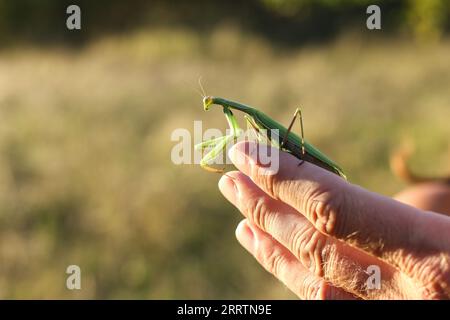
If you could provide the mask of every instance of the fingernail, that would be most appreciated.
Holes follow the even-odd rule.
[[[280,158],[278,149],[264,144],[260,144],[246,141],[248,142],[240,142],[229,149],[228,156],[236,167],[245,174],[249,175],[254,174],[253,168],[258,167],[257,173],[260,175],[272,175],[277,173],[279,169],[279,164]]]
[[[240,192],[236,181],[237,179],[233,177],[226,173],[221,178],[218,185],[219,189],[222,193],[232,204],[237,205],[237,202],[240,197]]]
[[[247,219],[246,219],[242,221],[241,221],[238,226],[236,230],[236,237],[240,243],[245,249],[251,253],[253,253],[254,249],[255,237],[254,233],[252,229],[249,225]]]
[[[255,157],[257,154],[257,144],[249,142],[241,142],[231,147],[228,152],[228,156],[236,167],[242,171],[246,172],[245,171],[246,166],[256,163],[257,159]]]

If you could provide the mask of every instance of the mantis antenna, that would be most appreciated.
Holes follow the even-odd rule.
[[[204,95],[201,97],[205,98],[206,97],[206,93],[203,86],[201,81],[202,77],[200,76],[198,80],[198,83],[200,87],[202,95]]]
[[[185,80],[181,81],[186,85],[193,88],[202,98],[205,98],[205,94],[203,90],[198,90],[200,89],[191,83]]]

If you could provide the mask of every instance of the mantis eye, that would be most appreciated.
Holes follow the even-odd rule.
[[[205,96],[203,100],[204,110],[207,111],[212,103],[213,102],[212,97],[208,96],[206,98]]]

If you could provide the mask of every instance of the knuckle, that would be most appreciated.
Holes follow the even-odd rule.
[[[259,227],[266,231],[269,224],[270,215],[269,204],[269,200],[265,197],[257,197],[259,198],[254,198],[248,201],[246,206],[247,216]]]
[[[276,199],[278,199],[277,193],[275,189],[276,189],[277,181],[278,178],[276,174],[268,174],[262,171],[264,170],[258,166],[254,166],[254,171],[252,172],[252,176],[254,177],[256,184],[262,188],[267,194]]]
[[[305,267],[314,274],[321,277],[324,275],[324,259],[327,255],[326,253],[329,247],[326,237],[324,236],[313,227],[309,225],[302,228],[295,228],[290,238],[289,244],[296,256]]]
[[[302,299],[311,300],[321,300],[325,299],[326,295],[326,287],[325,282],[321,279],[314,276],[306,276],[303,280],[301,285],[300,292],[300,296]]]
[[[311,195],[306,197],[305,206],[305,213],[316,229],[325,234],[338,237],[343,236],[346,228],[347,218],[346,210],[344,210],[344,201],[342,192],[331,191],[326,191]]]
[[[280,276],[286,262],[284,257],[281,252],[272,246],[266,245],[262,245],[259,249],[256,254],[257,258],[267,271],[271,273],[276,276]]]

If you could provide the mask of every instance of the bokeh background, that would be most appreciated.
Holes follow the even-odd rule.
[[[326,0],[178,1],[115,1],[0,0],[0,298],[162,298],[210,299],[219,298],[295,298],[284,286],[264,271],[236,242],[233,230],[242,217],[217,191],[218,175],[209,173],[194,165],[175,166],[171,161],[170,152],[175,143],[169,138],[175,128],[193,129],[193,120],[202,120],[205,127],[225,129],[226,124],[219,109],[207,113],[203,112],[197,81],[201,75],[207,94],[222,96],[256,106],[281,122],[288,123],[295,107],[302,105],[307,138],[342,166],[352,182],[379,193],[391,195],[405,187],[389,170],[389,155],[408,140],[417,147],[410,164],[416,172],[439,175],[448,172],[450,152],[450,55],[449,26],[450,2],[443,0],[406,0],[400,1]],[[382,10],[382,31],[366,30],[366,6],[379,3]],[[82,12],[82,31],[66,30],[66,6],[78,3]],[[71,291],[66,288],[66,267],[71,264],[80,265],[82,272],[82,289]]]

